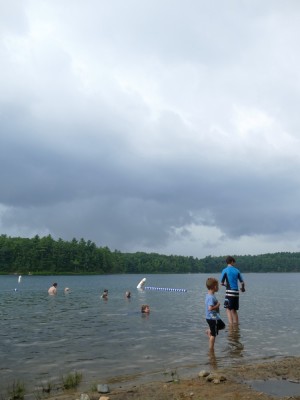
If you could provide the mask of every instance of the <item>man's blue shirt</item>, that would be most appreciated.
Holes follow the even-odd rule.
[[[226,285],[226,289],[237,290],[239,290],[238,284],[238,280],[239,282],[243,282],[243,278],[240,272],[236,267],[229,265],[227,267],[223,269],[221,276],[221,283],[225,283]]]

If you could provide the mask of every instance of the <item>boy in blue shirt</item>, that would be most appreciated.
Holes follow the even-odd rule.
[[[209,348],[212,352],[214,349],[215,339],[218,334],[218,331],[225,328],[225,324],[221,319],[219,314],[219,310],[220,304],[215,295],[215,292],[217,292],[219,287],[217,279],[213,278],[208,278],[206,282],[206,286],[209,292],[206,295],[205,304],[206,320],[208,324],[210,329],[206,332],[209,338]]]
[[[245,293],[245,284],[242,276],[239,270],[234,266],[235,262],[234,258],[229,255],[226,259],[227,267],[223,269],[221,276],[221,284],[226,287],[226,293],[224,305],[228,319],[229,324],[238,324],[239,320],[237,311],[239,310],[239,288],[238,283],[241,282],[241,291]]]

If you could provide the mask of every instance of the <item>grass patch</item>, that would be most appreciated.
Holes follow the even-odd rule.
[[[26,392],[24,383],[19,381],[15,381],[12,385],[8,387],[7,391],[8,397],[9,400],[23,400]]]
[[[41,387],[40,389],[35,391],[34,395],[36,400],[40,400],[48,396],[50,396],[51,393],[54,388],[53,384],[49,381],[45,383],[43,383],[42,382]]]
[[[95,383],[94,382],[91,386],[90,390],[93,392],[97,392],[97,384]]]
[[[76,371],[74,373],[70,373],[67,375],[62,377],[62,385],[65,390],[74,389],[78,387],[82,380],[82,374]]]

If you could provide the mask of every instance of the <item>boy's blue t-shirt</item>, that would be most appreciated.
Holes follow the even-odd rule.
[[[238,280],[239,282],[243,282],[243,278],[240,272],[236,267],[229,265],[227,267],[223,269],[221,276],[221,283],[225,283],[226,285],[226,289],[237,290],[239,290],[238,284]]]
[[[219,315],[216,310],[209,310],[209,306],[215,306],[218,302],[217,297],[216,299],[215,295],[210,294],[206,294],[205,304],[206,318],[207,319],[218,319],[220,318]]]

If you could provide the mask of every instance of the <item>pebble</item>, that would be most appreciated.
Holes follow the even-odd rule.
[[[83,394],[80,395],[80,400],[90,400],[90,398],[88,394],[83,393]]]
[[[206,377],[210,375],[210,372],[205,370],[202,370],[200,371],[198,376],[201,377]]]
[[[100,396],[99,400],[109,400],[111,399],[107,396]]]
[[[208,382],[212,382],[217,384],[221,382],[226,380],[227,378],[223,375],[218,374],[214,373],[210,373],[206,378],[206,379]]]
[[[98,384],[97,387],[97,391],[100,393],[109,393],[109,388],[107,384]]]

